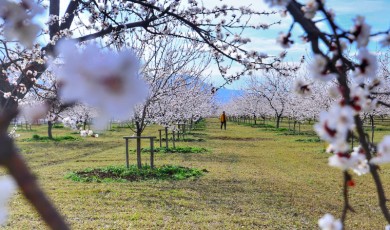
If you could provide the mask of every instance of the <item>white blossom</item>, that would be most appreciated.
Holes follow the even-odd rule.
[[[64,117],[66,118],[62,119],[62,123],[63,123],[65,127],[68,127],[75,130],[77,129],[76,125],[76,121],[72,119],[69,117]]]
[[[366,174],[370,171],[370,168],[364,151],[362,147],[360,146],[356,147],[355,147],[353,152],[351,153],[351,157],[355,158],[356,159],[355,163],[352,167],[354,173],[355,173],[359,176]]]
[[[309,19],[315,18],[314,17],[319,6],[316,0],[309,0],[306,4],[306,5],[302,7],[302,11],[304,12],[304,16]]]
[[[357,58],[358,58],[360,64],[357,66],[354,72],[354,80],[359,84],[363,83],[365,79],[371,79],[376,77],[377,67],[378,69],[377,59],[375,55],[369,53],[369,51],[365,48],[360,48],[359,51]]]
[[[330,166],[340,168],[340,169],[345,171],[349,169],[352,169],[354,173],[355,173],[360,176],[369,172],[369,166],[365,153],[361,147],[359,146],[360,147],[355,147],[352,153],[348,153],[346,149],[344,152],[337,152],[332,156],[329,159],[329,164]],[[347,145],[349,144],[345,142],[346,146]]]
[[[311,90],[310,83],[305,82],[301,79],[299,79],[295,81],[294,88],[294,92],[298,94],[303,96],[307,96],[311,95],[312,91]]]
[[[88,131],[86,130],[81,130],[80,132],[80,136],[83,137],[87,137],[88,135]]]
[[[130,51],[125,51],[118,53],[111,51],[103,51],[95,45],[88,45],[84,50],[78,51],[73,43],[69,42],[64,42],[59,45],[59,51],[63,56],[63,66],[59,67],[52,65],[61,85],[60,94],[61,99],[66,102],[80,102],[97,108],[100,115],[95,124],[98,128],[102,129],[110,119],[115,118],[121,120],[128,119],[132,111],[135,104],[143,101],[147,94],[147,88],[145,83],[140,79],[139,72],[139,62],[134,54]]]
[[[365,23],[365,18],[362,16],[358,15],[354,20],[354,26],[350,31],[352,35],[351,39],[356,40],[357,44],[357,48],[366,47],[369,41],[371,26]]]
[[[349,106],[341,106],[337,104],[334,104],[327,113],[324,111],[320,113],[319,122],[314,126],[315,130],[321,139],[325,140],[331,143],[331,144],[346,140],[348,133],[351,130],[355,127],[354,119],[353,117],[355,113],[353,109]]]
[[[377,99],[374,99],[370,98],[370,94],[369,90],[365,87],[363,88],[359,86],[354,86],[356,87],[351,87],[351,90],[350,97],[352,101],[352,106],[357,112],[364,111],[371,111],[375,109],[377,105]]]
[[[15,2],[6,0],[2,0],[0,3],[0,16],[5,20],[4,26],[4,30],[6,38],[10,40],[16,38],[24,45],[29,48],[31,48],[36,37],[36,36],[41,29],[39,25],[32,22],[32,18],[37,14],[43,13],[43,8],[38,5],[31,0],[22,0],[22,5]]]
[[[333,141],[328,147],[327,146],[326,152],[331,153],[336,153],[334,154],[341,153],[346,153],[350,148],[349,144],[345,140],[341,139]]]
[[[277,43],[282,46],[280,47],[287,49],[285,48],[290,48],[291,46],[291,44],[295,43],[291,40],[290,39],[291,34],[286,34],[282,32],[280,32],[278,37],[277,39]]]
[[[326,58],[321,55],[318,54],[314,56],[314,60],[313,61],[309,66],[309,71],[313,78],[323,81],[329,81],[334,79],[337,75],[333,73],[330,73],[328,69],[328,63],[326,59]]]
[[[338,218],[337,220],[330,214],[325,214],[324,216],[319,219],[318,224],[321,230],[341,230],[343,227],[341,222]]]

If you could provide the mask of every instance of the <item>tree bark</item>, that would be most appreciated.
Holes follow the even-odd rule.
[[[281,116],[276,116],[276,128],[279,128],[280,126],[280,124]]]
[[[53,139],[52,133],[52,129],[53,125],[52,121],[48,121],[48,135],[49,139]]]

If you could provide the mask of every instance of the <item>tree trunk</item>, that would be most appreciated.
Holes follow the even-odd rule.
[[[288,117],[288,128],[290,132],[291,130],[291,119],[292,118]]]
[[[48,121],[48,135],[49,139],[53,139],[52,133],[52,129],[53,125],[52,121]]]
[[[277,116],[276,119],[276,128],[279,128],[281,119],[281,116]]]

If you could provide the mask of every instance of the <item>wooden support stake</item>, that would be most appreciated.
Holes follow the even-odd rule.
[[[129,162],[128,147],[128,139],[125,139],[126,143],[126,167],[129,168]]]
[[[150,140],[150,152],[151,150],[150,155],[150,165],[153,170],[154,166],[154,137],[151,137]]]

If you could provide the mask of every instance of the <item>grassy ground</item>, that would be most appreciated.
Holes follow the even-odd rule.
[[[209,149],[207,153],[156,153],[156,165],[172,164],[209,170],[207,174],[199,179],[176,181],[149,181],[125,183],[78,183],[63,178],[68,172],[93,167],[125,164],[125,148],[122,136],[131,134],[128,129],[117,129],[103,133],[99,138],[89,138],[73,141],[49,142],[24,142],[24,138],[31,138],[33,134],[45,135],[45,127],[34,126],[32,131],[19,131],[18,145],[42,186],[73,229],[267,229],[316,229],[318,220],[325,212],[340,217],[342,205],[341,185],[342,181],[342,172],[327,165],[328,154],[324,153],[325,143],[316,141],[317,137],[311,132],[312,124],[301,125],[302,135],[294,135],[284,129],[288,127],[287,123],[282,123],[282,130],[277,130],[271,127],[253,127],[228,122],[227,130],[220,130],[217,119],[208,119],[204,129],[193,131],[189,138],[201,138],[205,140],[201,142],[177,142],[176,146],[191,146]],[[356,186],[351,189],[351,203],[356,212],[347,214],[347,229],[384,229],[385,221],[380,212],[371,176],[355,177]],[[5,229],[45,229],[44,224],[22,196],[18,194],[11,200],[9,221]],[[390,166],[384,166],[380,172],[386,190],[390,195]],[[385,126],[376,125],[381,131],[375,132],[375,139],[380,140],[390,129]],[[54,136],[69,135],[78,136],[71,131],[63,128],[54,130]],[[147,128],[144,135],[157,135],[157,125]],[[143,162],[148,162],[149,153],[143,155]],[[131,163],[135,163],[134,152],[131,156]],[[132,141],[131,148],[135,147]],[[148,146],[145,142],[143,148]]]

